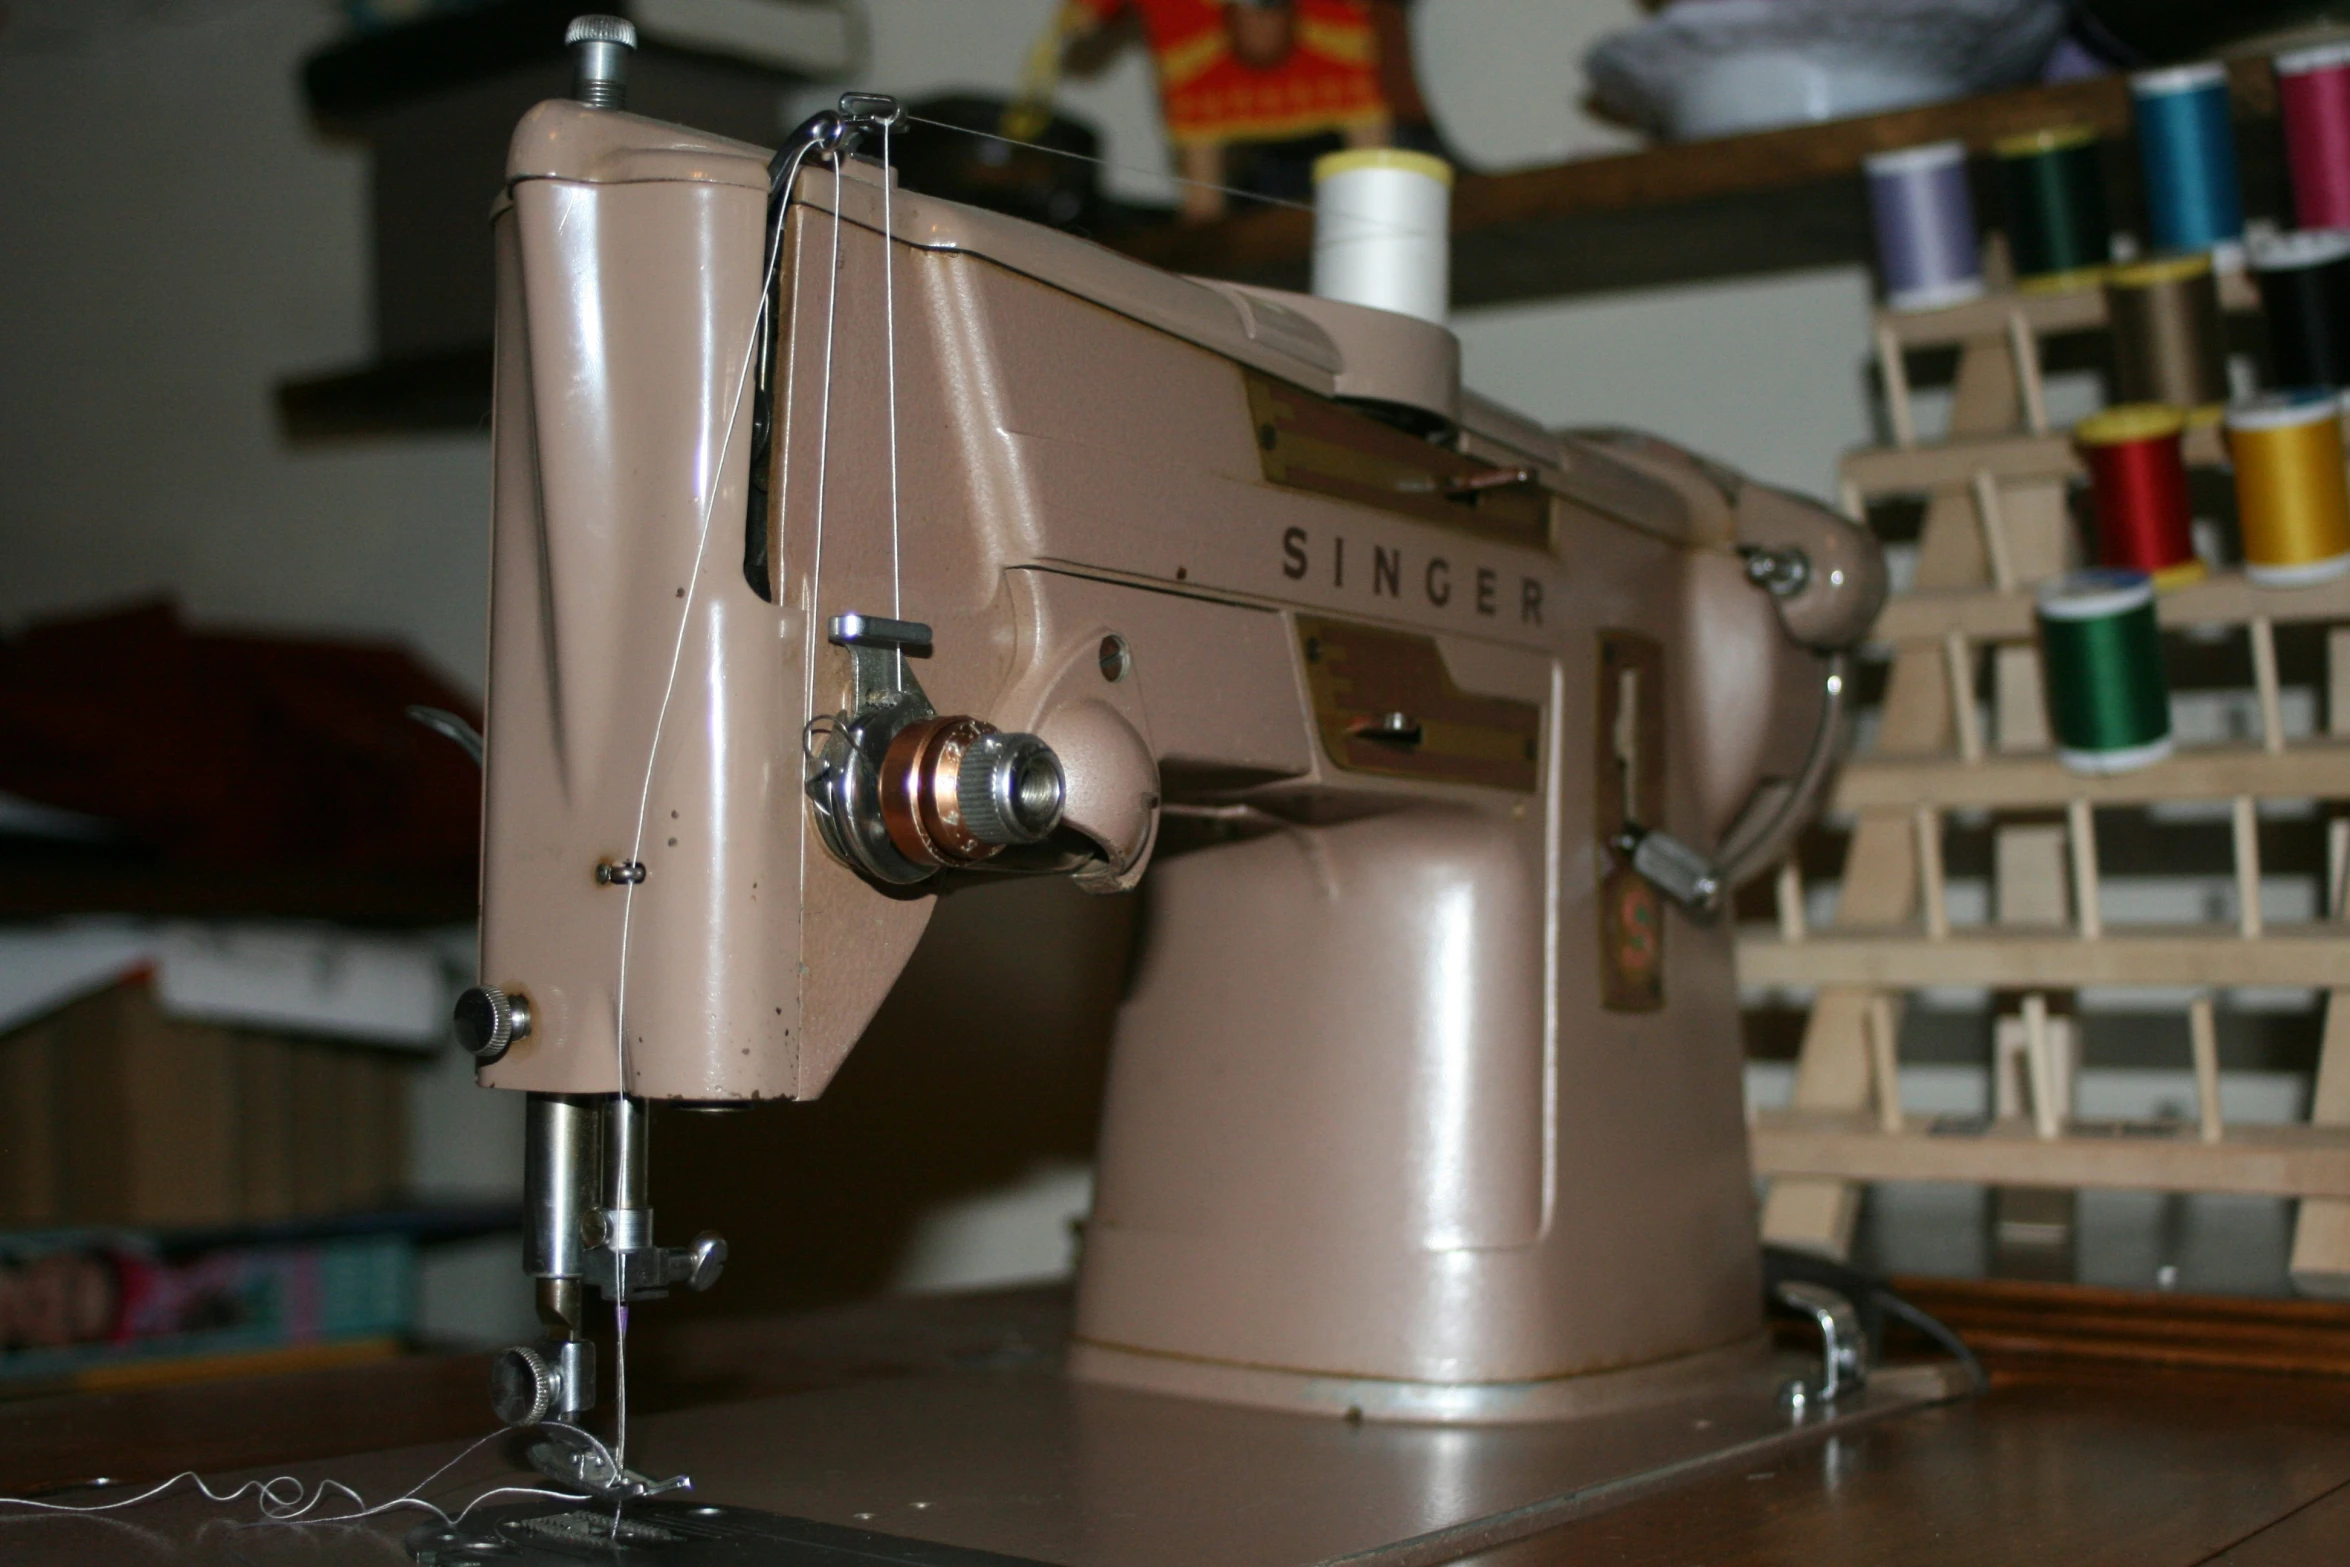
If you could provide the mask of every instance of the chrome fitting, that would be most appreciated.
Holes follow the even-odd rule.
[[[638,44],[636,28],[624,18],[592,14],[575,17],[567,28],[565,42],[574,52],[575,66],[573,98],[594,108],[617,110],[626,106],[628,57]]]

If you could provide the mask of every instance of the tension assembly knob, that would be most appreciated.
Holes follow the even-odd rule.
[[[1066,798],[1066,777],[1052,749],[1035,735],[1001,732],[972,717],[955,716],[926,718],[907,725],[890,741],[881,772],[882,816],[894,848],[909,861],[925,868],[977,863],[993,857],[1005,847],[1040,842],[1058,826]]]
[[[957,776],[957,799],[965,829],[982,843],[999,847],[1040,842],[1057,826],[1065,803],[1066,780],[1058,759],[1046,743],[1032,734],[989,731],[965,751]]]

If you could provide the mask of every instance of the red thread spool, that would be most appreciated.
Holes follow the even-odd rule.
[[[2334,43],[2279,54],[2273,60],[2297,226],[2304,229],[2350,228],[2350,45]]]
[[[2074,427],[2074,441],[2091,472],[2100,563],[2149,573],[2158,590],[2166,591],[2202,579],[2208,570],[2192,549],[2188,485],[2180,438],[2185,418],[2179,409],[2159,404],[2125,404],[2093,416]]]

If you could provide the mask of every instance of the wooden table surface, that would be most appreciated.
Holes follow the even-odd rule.
[[[2069,1297],[2030,1286],[1993,1297],[2007,1335],[1994,1345],[1995,1388],[1976,1400],[1896,1417],[1769,1462],[1652,1494],[1472,1559],[1478,1567],[1601,1562],[1627,1567],[1752,1564],[2061,1562],[2066,1567],[2350,1562],[2350,1378],[2311,1370],[2200,1369],[2239,1354],[2244,1307],[2177,1304],[2183,1322],[2223,1318],[2228,1334],[2188,1327],[2164,1341],[2149,1306],[2101,1354],[2058,1331],[2019,1333],[2020,1301]],[[371,1496],[391,1494],[485,1430],[484,1357],[440,1355],[282,1377],[0,1403],[0,1491],[12,1495],[97,1474],[135,1480],[195,1467],[213,1475],[293,1463],[355,1478]],[[1065,1317],[1059,1291],[889,1301],[801,1317],[692,1323],[646,1333],[635,1351],[640,1406],[680,1408],[921,1371],[1014,1336],[1032,1343]],[[226,1511],[186,1500],[116,1522],[0,1523],[0,1561],[88,1563],[105,1560],[401,1560],[396,1541],[422,1514],[400,1514],[366,1530],[282,1531],[229,1546],[195,1526]],[[2296,1302],[2283,1315],[2337,1340],[2350,1314]],[[478,1484],[510,1470],[495,1443],[454,1476]],[[2268,1347],[2269,1364],[2297,1364]]]

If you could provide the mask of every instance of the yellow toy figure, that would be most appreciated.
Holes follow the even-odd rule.
[[[1165,123],[1185,185],[1179,198],[1184,221],[1211,221],[1225,212],[1226,148],[1233,143],[1282,141],[1336,132],[1351,146],[1383,146],[1391,141],[1395,114],[1382,81],[1380,39],[1370,0],[1069,0],[1054,27],[1038,46],[1018,103],[1006,120],[1006,135],[1022,136],[1025,123],[1044,112],[1065,57],[1082,49],[1128,12],[1138,17],[1154,58]]]

